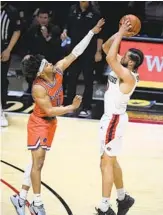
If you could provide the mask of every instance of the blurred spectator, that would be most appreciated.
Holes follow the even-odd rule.
[[[36,18],[36,22],[31,26],[26,35],[25,38],[26,47],[25,48],[26,50],[26,54],[34,54],[32,55],[39,54],[44,55],[46,59],[50,62],[54,64],[61,58],[61,43],[60,36],[61,32],[59,27],[50,23],[50,16],[49,11],[43,9],[39,9],[38,14]],[[28,79],[27,81],[29,85],[29,87],[27,91],[29,93],[31,92],[32,82],[32,81]]]
[[[6,108],[7,95],[8,87],[9,81],[8,83],[7,75],[10,63],[12,51],[20,36],[21,24],[19,14],[17,10],[7,2],[3,1],[2,3],[1,1],[1,103],[2,107],[1,118],[1,126],[8,126],[8,122],[2,110]]]
[[[67,89],[67,99],[66,103],[71,103],[73,98],[76,93],[76,87],[78,78],[80,73],[83,72],[85,89],[83,96],[83,108],[78,116],[85,117],[90,116],[91,112],[91,107],[93,91],[93,76],[94,66],[95,62],[98,62],[102,60],[101,48],[103,41],[101,38],[100,34],[93,38],[88,47],[79,59],[76,60],[73,64],[68,70]],[[87,1],[81,1],[75,5],[71,6],[70,11],[68,18],[67,25],[64,30],[61,36],[62,40],[66,39],[68,34],[71,39],[71,51],[73,48],[87,33],[97,22],[100,18],[100,13],[97,9],[92,6],[91,2]]]

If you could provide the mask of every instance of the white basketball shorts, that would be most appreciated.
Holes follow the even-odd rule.
[[[101,142],[100,151],[100,155],[102,156],[104,152],[110,156],[116,156],[120,154],[122,147],[122,140],[125,129],[128,122],[128,117],[127,113],[120,115],[116,115],[112,114],[109,116],[108,116],[104,114],[101,119],[100,122],[100,144]]]

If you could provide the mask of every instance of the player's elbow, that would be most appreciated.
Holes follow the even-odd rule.
[[[105,53],[105,44],[102,44],[102,48]]]
[[[108,49],[104,43],[102,46],[102,50],[103,50],[106,55],[108,50]]]
[[[80,54],[75,51],[77,50],[72,50],[71,55],[71,62],[72,64],[74,60],[75,61],[82,53],[80,53]]]
[[[109,63],[107,64],[111,64],[114,60],[113,56],[109,54],[106,56],[106,61]]]

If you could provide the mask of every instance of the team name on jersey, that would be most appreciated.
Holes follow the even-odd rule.
[[[113,83],[116,84],[117,80],[117,78],[111,75],[108,75],[108,80]]]
[[[61,92],[63,91],[63,87],[62,86],[53,94],[55,95],[51,96],[49,95],[51,100],[53,100],[58,97]]]

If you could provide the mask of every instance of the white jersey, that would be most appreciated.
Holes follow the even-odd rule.
[[[128,101],[129,101],[131,96],[135,89],[138,81],[137,78],[137,74],[132,73],[136,80],[135,85],[131,91],[131,92],[127,94],[123,94],[120,90],[120,80],[117,76],[113,71],[111,71],[108,77],[108,86],[104,96],[104,114],[110,116],[108,115],[115,114],[119,114],[117,115],[123,114],[126,112]]]

